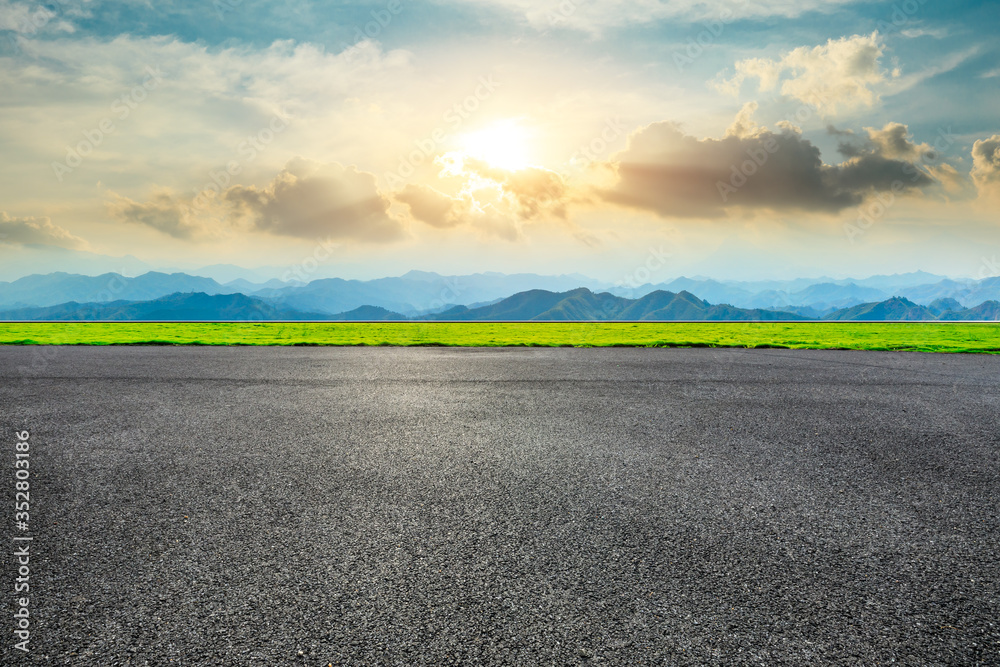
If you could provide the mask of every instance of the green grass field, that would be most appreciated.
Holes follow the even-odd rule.
[[[1000,353],[1000,324],[880,323],[667,323],[441,323],[429,322],[385,323],[153,323],[127,322],[115,323],[71,322],[63,323],[0,323],[0,344],[79,345],[152,344],[201,345],[327,345],[342,346],[365,345],[522,346],[564,346],[587,347],[612,346],[661,347],[768,347],[817,349],[904,350],[908,351]]]

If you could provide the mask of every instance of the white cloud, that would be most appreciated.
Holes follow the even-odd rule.
[[[932,37],[936,39],[942,39],[948,36],[950,33],[947,28],[934,28],[921,27],[917,28],[904,29],[900,32],[903,36],[911,39],[926,36]]]
[[[67,14],[80,15],[79,9],[72,5],[62,9],[57,3],[49,6],[0,0],[0,30],[14,31],[20,35],[29,37],[48,30],[52,30],[71,33],[75,31],[74,26],[61,15]],[[53,11],[52,6],[61,11]]]
[[[37,41],[25,39],[23,51],[48,66],[47,70],[60,81],[46,81],[47,85],[63,85],[62,94],[85,87],[88,93],[118,94],[122,86],[130,86],[147,65],[162,69],[169,84],[186,95],[188,104],[196,101],[192,96],[205,96],[210,99],[224,99],[254,106],[271,113],[283,108],[293,112],[310,109],[357,92],[358,87],[384,71],[408,66],[411,55],[405,50],[383,51],[377,43],[365,40],[339,53],[329,53],[321,46],[289,40],[276,41],[266,48],[235,47],[216,49],[166,36],[140,38],[123,35],[109,41],[86,39]],[[8,70],[0,80],[13,85],[19,83],[16,67]]]
[[[96,181],[133,200],[144,201],[152,184],[186,194],[205,186],[231,161],[239,161],[240,178],[232,182],[261,183],[296,154],[376,168],[373,162],[399,150],[382,130],[390,116],[408,118],[404,109],[412,109],[411,91],[418,85],[411,73],[409,52],[384,50],[374,42],[362,42],[343,52],[329,53],[322,46],[281,41],[259,49],[249,46],[214,47],[181,41],[171,36],[141,37],[122,35],[109,40],[92,38],[21,39],[21,53],[0,57],[0,89],[5,102],[0,108],[0,139],[6,155],[18,158],[0,163],[0,181],[24,198],[52,200],[52,186],[59,185],[55,199],[89,201]],[[150,77],[148,67],[159,72],[156,87],[139,88]],[[40,173],[25,174],[24,164],[46,165]],[[67,174],[58,164],[71,164],[72,172]]]
[[[719,77],[713,84],[720,92],[736,95],[747,79],[758,79],[760,92],[779,90],[782,94],[814,106],[824,115],[833,115],[842,110],[853,110],[873,107],[879,100],[880,94],[897,74],[885,71],[879,64],[885,48],[882,38],[876,31],[869,35],[857,35],[830,40],[825,44],[814,47],[800,47],[782,55],[779,59],[754,58],[736,62],[734,75],[729,78]]]
[[[994,135],[987,139],[976,141],[972,149],[973,165],[971,176],[979,192],[981,198],[990,200],[996,203],[1000,203],[1000,135]]]
[[[546,219],[560,220],[564,224],[573,227],[567,218],[568,188],[560,176],[554,172],[537,168],[510,171],[494,168],[479,160],[464,157],[451,165],[458,170],[452,174],[468,178],[465,188],[455,197],[428,186],[409,184],[393,195],[395,199],[407,205],[413,218],[439,229],[466,227],[487,238],[493,237],[512,242],[524,239],[524,223]]]
[[[404,229],[400,221],[389,214],[390,201],[377,188],[376,178],[373,174],[337,164],[323,164],[296,157],[264,188],[234,186],[221,194],[224,201],[233,205],[239,213],[247,215],[254,228],[276,234],[305,238],[331,238],[373,242],[390,242],[404,237]]]
[[[977,45],[963,51],[949,54],[936,59],[936,64],[909,75],[901,76],[892,81],[886,90],[886,94],[893,95],[908,90],[937,75],[951,71],[980,51]]]

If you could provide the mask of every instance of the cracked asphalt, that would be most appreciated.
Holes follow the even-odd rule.
[[[791,350],[95,347],[0,347],[0,431],[4,447],[8,546],[12,536],[15,432],[31,432],[31,640],[28,654],[13,649],[15,559],[5,547],[6,624],[1,664],[139,665],[999,665],[1000,657],[1000,356]]]

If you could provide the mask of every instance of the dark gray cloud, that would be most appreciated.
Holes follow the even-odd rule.
[[[116,194],[107,205],[112,216],[126,222],[146,225],[176,238],[191,239],[230,233],[236,230],[262,231],[274,234],[309,239],[338,239],[385,243],[404,236],[403,224],[388,213],[390,201],[377,189],[375,175],[335,163],[326,164],[295,158],[264,187],[235,185],[215,194],[206,192],[189,201],[168,192],[159,192],[146,202],[137,202]]]
[[[829,186],[840,192],[851,193],[859,203],[867,193],[882,192],[898,189],[892,186],[899,183],[904,191],[935,184],[935,180],[916,165],[910,162],[887,158],[878,154],[863,154],[848,160],[840,165],[825,170],[826,180]]]
[[[323,164],[295,157],[266,187],[234,186],[222,193],[221,199],[234,207],[239,214],[248,218],[253,228],[276,234],[305,238],[332,238],[374,242],[387,242],[401,238],[404,234],[402,223],[387,213],[391,202],[378,190],[375,175],[335,163]]]
[[[855,132],[851,130],[842,130],[837,128],[831,124],[827,126],[827,133],[832,136],[838,137],[838,152],[842,155],[849,158],[859,155],[863,152]]]
[[[879,131],[840,165],[824,165],[819,149],[788,124],[778,132],[739,124],[740,129],[720,139],[701,139],[685,134],[676,123],[663,122],[653,124],[631,135],[627,149],[615,156],[610,165],[617,175],[617,183],[599,192],[608,202],[650,210],[664,217],[722,217],[732,208],[815,211],[833,213],[861,204],[868,195],[889,190],[902,194],[936,182],[913,158],[921,156],[921,147],[899,145],[895,128],[886,133]]]
[[[116,219],[125,222],[145,225],[178,239],[190,239],[200,235],[206,228],[197,222],[190,206],[166,191],[155,194],[148,202],[137,202],[129,198],[115,194],[107,204],[108,212]]]
[[[904,161],[913,164],[922,163],[926,165],[937,160],[938,156],[934,149],[927,143],[918,144],[911,140],[908,126],[900,123],[889,123],[880,129],[867,127],[862,135],[851,130],[842,130],[831,125],[827,125],[827,133],[840,139],[837,151],[848,158],[871,155]]]

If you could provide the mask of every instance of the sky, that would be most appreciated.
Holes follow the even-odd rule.
[[[449,274],[483,272],[578,273],[611,282],[664,281],[682,275],[730,279],[864,276],[922,270],[955,277],[983,278],[1000,272],[1000,23],[1000,5],[989,1],[693,0],[379,0],[371,2],[52,0],[45,2],[0,1],[0,279],[31,273],[175,270],[233,264],[269,276],[373,278],[420,270]]]

